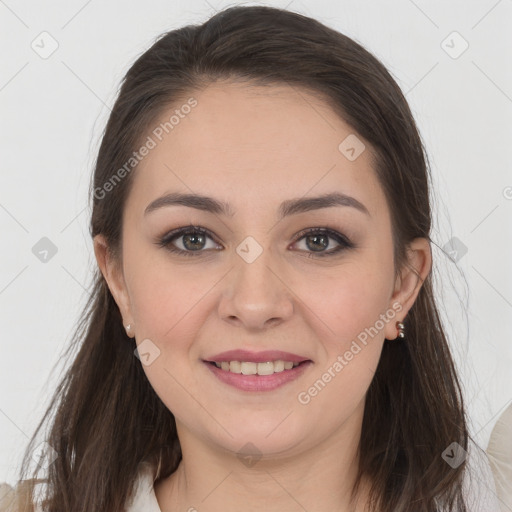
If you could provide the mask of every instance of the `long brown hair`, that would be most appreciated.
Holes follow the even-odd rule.
[[[391,211],[396,274],[406,262],[405,253],[408,242],[419,236],[430,240],[431,220],[429,165],[422,140],[403,94],[384,66],[368,51],[348,37],[308,17],[277,8],[254,6],[226,8],[201,25],[188,26],[163,34],[128,70],[102,137],[90,191],[92,204],[91,235],[104,234],[114,255],[121,259],[121,231],[124,207],[136,166],[115,183],[104,198],[105,185],[129,160],[163,111],[214,81],[226,79],[260,85],[283,84],[318,95],[371,145],[376,155],[375,170]],[[158,466],[157,478],[165,478],[175,471],[182,457],[174,418],[150,385],[123,327],[120,312],[99,269],[95,270],[89,299],[66,355],[72,360],[25,452],[20,477],[26,475],[35,439],[45,420],[52,420],[45,440],[58,456],[47,469],[48,485],[46,499],[48,512],[116,512],[123,509],[140,465],[144,461]],[[404,323],[408,337],[384,344],[379,364],[367,393],[362,429],[358,482],[363,475],[370,477],[373,510],[400,512],[466,511],[462,485],[466,463],[453,469],[440,455],[454,441],[467,451],[469,437],[461,389],[433,294],[432,277],[429,273]]]

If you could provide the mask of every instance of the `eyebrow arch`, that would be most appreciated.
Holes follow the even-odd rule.
[[[367,208],[355,198],[342,193],[335,192],[315,197],[311,197],[286,200],[281,203],[278,211],[279,219],[289,216],[314,210],[338,206],[346,206],[351,207],[371,217]],[[177,192],[164,195],[151,202],[144,211],[144,215],[164,207],[179,205],[193,208],[230,217],[234,217],[235,213],[229,204],[211,197],[195,194],[186,194]]]

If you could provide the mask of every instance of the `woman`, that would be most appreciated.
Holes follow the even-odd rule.
[[[404,96],[383,65],[356,42],[310,18],[270,7],[234,7],[222,11],[200,26],[189,26],[164,34],[128,71],[104,133],[93,176],[91,232],[98,266],[92,296],[76,334],[79,351],[55,394],[55,414],[45,448],[48,483],[44,498],[47,511],[189,510],[228,511],[251,506],[250,510],[430,511],[471,509],[463,488],[470,442],[461,390],[433,294],[431,275],[429,175],[422,143]],[[35,435],[26,453],[21,475],[26,475]]]

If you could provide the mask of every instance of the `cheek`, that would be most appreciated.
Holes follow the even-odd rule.
[[[132,262],[127,261],[127,266],[130,270],[130,297],[135,323],[137,346],[143,362],[144,351],[149,352],[150,362],[142,367],[153,389],[170,411],[179,416],[186,414],[199,418],[203,412],[184,390],[195,389],[195,375],[190,370],[190,364],[195,364],[193,352],[198,333],[205,320],[205,309],[209,292],[217,280],[215,276],[199,274],[195,271],[165,264],[149,255],[140,254],[136,260],[137,255],[132,252]]]
[[[378,275],[368,272],[358,272],[352,267],[353,271],[338,279],[325,281],[324,294],[312,289],[308,291],[313,309],[319,319],[315,321],[316,334],[321,342],[320,364],[315,369],[298,398],[305,416],[321,417],[326,425],[338,425],[346,420],[361,404],[372,380],[379,362],[384,340],[384,329],[385,323],[380,315],[386,316],[388,301],[388,287],[376,282]],[[389,312],[389,322],[394,322]]]
[[[393,266],[392,257],[386,257],[384,252],[378,257],[346,259],[346,265],[335,270],[327,277],[319,273],[304,283],[299,296],[308,298],[307,305],[315,313],[309,317],[315,325],[318,338],[321,342],[321,363],[312,376],[309,389],[304,389],[303,402],[312,401],[307,408],[311,414],[313,410],[336,423],[356,408],[366,393],[378,365],[385,335],[384,327],[390,322],[395,323],[394,310],[389,308],[390,291],[393,280]]]
[[[333,267],[327,272],[323,270],[309,274],[306,280],[303,275],[297,282],[297,294],[308,308],[315,314],[324,339],[328,340],[337,347],[342,348],[364,330],[373,326],[379,318],[389,307],[389,301],[391,294],[393,279],[393,270],[391,258],[373,258],[367,258],[355,257],[350,260],[345,260],[341,266]],[[377,327],[382,330],[380,322]]]
[[[142,250],[134,246],[126,250],[126,274],[129,285],[130,302],[136,325],[137,336],[153,339],[160,345],[170,338],[178,341],[187,338],[183,331],[199,325],[193,319],[201,310],[201,302],[203,298],[214,285],[218,277],[211,274],[199,271],[197,265],[190,264],[172,265],[170,257],[165,253],[165,249],[146,248]],[[138,247],[142,247],[143,243],[139,243]]]

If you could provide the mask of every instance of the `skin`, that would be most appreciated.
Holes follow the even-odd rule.
[[[383,342],[397,338],[396,321],[404,320],[432,266],[428,240],[416,239],[409,245],[409,262],[418,274],[405,266],[395,280],[391,224],[387,202],[373,169],[370,144],[355,161],[349,161],[337,147],[353,130],[316,96],[285,86],[259,87],[220,81],[193,95],[199,103],[140,163],[126,204],[123,228],[122,265],[109,255],[106,241],[100,234],[93,240],[96,259],[122,314],[124,325],[131,324],[137,344],[149,338],[161,353],[144,371],[159,397],[174,414],[184,458],[175,474],[157,483],[154,489],[162,512],[174,510],[225,511],[243,510],[289,511],[362,510],[369,483],[366,479],[357,509],[348,507],[349,491],[355,475],[365,396],[379,361]],[[256,350],[277,349],[298,354],[314,361],[302,376],[275,391],[255,393],[237,390],[217,380],[201,360],[235,347]],[[395,302],[402,308],[307,405],[298,402],[297,395],[306,390],[346,351],[361,332],[376,322]],[[293,215],[277,221],[277,206],[284,200],[327,193],[340,190],[365,204],[370,216],[348,206],[337,206]],[[144,209],[153,200],[168,192],[201,193],[230,203],[236,215],[226,217],[182,206],[165,207],[144,216]],[[174,254],[155,244],[161,235],[190,223],[210,230],[217,240],[207,238],[202,253],[190,257]],[[314,240],[296,237],[302,229],[329,227],[349,238],[357,246],[323,258],[316,256]],[[248,235],[254,238],[264,251],[253,263],[247,263],[235,250]],[[250,441],[262,457],[249,467],[236,454]],[[174,246],[192,252],[182,237],[174,239]],[[330,237],[326,253],[340,244]],[[161,116],[167,120],[173,109]]]

